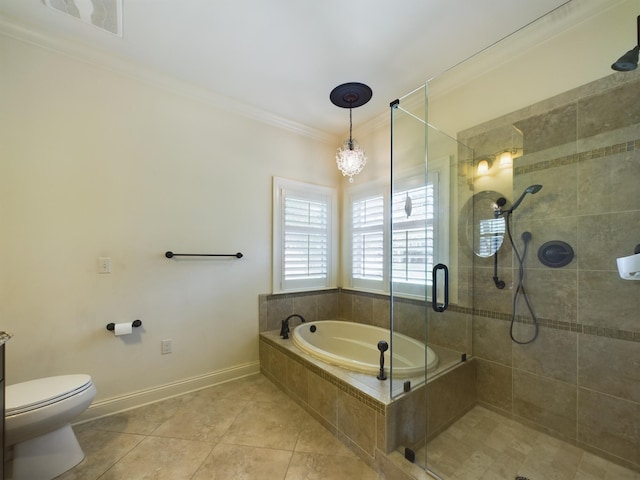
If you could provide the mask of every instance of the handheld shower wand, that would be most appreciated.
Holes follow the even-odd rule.
[[[510,336],[513,342],[520,344],[528,344],[533,342],[537,338],[539,329],[537,319],[524,287],[524,263],[529,244],[532,238],[532,234],[526,230],[522,235],[522,239],[524,243],[524,248],[522,254],[519,251],[514,242],[510,225],[510,219],[512,214],[519,206],[527,194],[534,194],[538,192],[542,189],[542,185],[534,184],[526,188],[520,196],[509,209],[505,210],[501,209],[506,205],[506,199],[502,197],[497,200],[494,206],[494,215],[496,219],[504,214],[505,218],[506,230],[518,263],[518,282],[513,296],[512,309],[512,315],[510,323]],[[518,298],[522,294],[533,321],[534,327],[534,334],[530,339],[522,341],[515,338],[513,331],[516,315]],[[493,280],[497,289],[503,289],[506,283],[498,277],[498,262],[497,251],[494,255],[494,273]]]
[[[529,194],[534,194],[538,192],[542,189],[542,185],[536,184],[534,185],[527,187],[521,195],[512,206],[506,213],[509,214],[513,213],[513,212],[520,204],[526,195],[526,194],[531,193]]]
[[[542,189],[542,185],[536,184],[527,187],[521,195],[506,213],[506,230],[518,263],[518,282],[513,295],[512,310],[512,315],[510,323],[510,336],[512,341],[521,345],[532,343],[537,338],[539,331],[538,321],[525,289],[524,284],[525,275],[524,264],[529,244],[532,238],[532,234],[526,230],[522,235],[524,246],[522,254],[519,251],[514,242],[510,226],[510,219],[512,212],[520,205],[527,193],[534,194],[538,192]],[[518,299],[519,295],[522,295],[533,321],[534,328],[534,332],[531,338],[527,340],[519,340],[515,338],[513,330],[516,316]]]

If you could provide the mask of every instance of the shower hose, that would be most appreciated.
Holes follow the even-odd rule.
[[[522,255],[521,256],[513,239],[510,224],[511,212],[506,212],[506,225],[508,236],[517,259],[518,265],[518,280],[516,289],[513,296],[512,305],[512,313],[510,323],[510,336],[513,342],[523,345],[531,343],[537,338],[539,330],[538,322],[528,297],[524,284],[524,278],[525,274],[524,265],[529,243],[532,238],[531,233],[527,231],[523,232],[522,237],[524,244]],[[529,340],[521,341],[515,338],[513,332],[517,309],[519,295],[523,297],[532,319],[534,327],[534,331],[533,335]]]

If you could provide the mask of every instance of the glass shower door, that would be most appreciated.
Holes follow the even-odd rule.
[[[470,321],[466,315],[462,320],[454,313],[450,319],[449,305],[457,303],[460,284],[456,245],[449,239],[457,237],[458,223],[448,214],[456,209],[458,167],[472,157],[473,151],[430,124],[427,119],[427,85],[391,103],[391,187],[390,238],[392,249],[390,261],[391,321],[391,394],[396,412],[396,447],[405,458],[434,474],[438,465],[432,466],[428,454],[428,441],[446,427],[447,415],[442,413],[448,387],[445,375],[472,355],[469,337]],[[405,368],[411,357],[411,347],[416,340],[420,342],[421,369],[410,371]]]
[[[391,248],[389,259],[391,351],[390,386],[394,409],[395,447],[410,461],[425,467],[424,448],[427,417],[426,403],[427,375],[424,365],[426,357],[427,333],[427,292],[430,282],[433,265],[433,236],[428,227],[434,216],[432,201],[433,195],[432,189],[428,188],[426,153],[426,85],[390,103],[391,125],[391,174],[389,220],[389,241]]]

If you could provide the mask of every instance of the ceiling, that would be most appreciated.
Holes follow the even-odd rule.
[[[353,111],[354,123],[364,122],[387,111],[389,102],[410,92],[428,80],[563,4],[568,0],[269,0],[123,0],[123,37],[117,36],[52,9],[42,0],[1,0],[0,15],[4,22],[105,52],[150,68],[250,107],[330,135],[343,135],[348,129],[348,111],[331,104],[328,93],[337,85],[353,81],[367,84],[373,89],[373,98],[369,103]],[[61,2],[83,2],[89,0],[54,0]],[[92,0],[98,3],[118,0]]]

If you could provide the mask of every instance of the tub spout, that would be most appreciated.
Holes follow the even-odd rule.
[[[289,320],[293,318],[297,317],[301,320],[301,324],[307,321],[301,315],[297,314],[292,314],[282,321],[280,336],[284,339],[288,339],[289,337],[290,330],[289,325]]]

